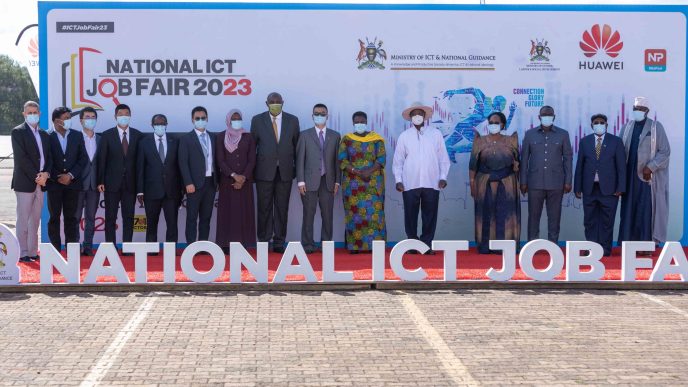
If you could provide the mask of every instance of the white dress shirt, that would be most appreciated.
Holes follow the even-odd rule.
[[[55,130],[56,134],[62,150],[63,154],[66,153],[66,149],[68,140],[67,140],[69,135],[71,131],[71,129],[67,129],[69,130],[66,130],[64,136],[59,133],[59,131]]]
[[[155,144],[155,146],[156,154],[159,146],[160,140],[162,140],[164,156],[165,158],[167,154],[167,147],[166,134],[163,134],[162,138],[154,134]]]
[[[40,129],[37,124],[35,128],[30,125],[28,125],[32,132],[37,143],[39,151],[40,157],[40,161],[39,172],[43,170],[44,169],[45,159],[43,151],[41,138],[40,133]]]
[[[273,118],[275,119],[277,127],[277,139],[278,143],[281,137],[282,119],[282,114],[280,111],[280,115],[274,116],[273,115],[269,113],[271,127],[272,129],[272,122]]]
[[[90,136],[84,131],[83,133],[82,131],[85,147],[90,161],[93,161],[96,151],[97,147],[96,140],[96,136],[94,132],[93,132],[92,136]]]
[[[439,180],[447,180],[450,162],[442,134],[439,130],[431,126],[425,126],[419,131],[413,126],[403,132],[398,138],[393,160],[393,172],[397,183],[403,183],[405,191],[420,188],[428,188],[439,190]]]
[[[208,151],[208,155],[206,159],[206,172],[205,176],[208,177],[212,176],[212,167],[213,163],[212,148],[212,142],[208,133],[206,129],[202,132],[194,128],[194,130],[198,137],[199,142],[203,143],[204,140],[201,136],[201,134],[205,133],[205,139]]]
[[[120,141],[121,142],[122,142],[124,138],[125,134],[127,137],[127,142],[129,145],[129,128],[128,126],[126,130],[124,130],[118,126],[117,127],[119,133]]]

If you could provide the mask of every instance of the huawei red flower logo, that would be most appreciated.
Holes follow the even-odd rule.
[[[614,58],[618,56],[623,46],[618,30],[612,32],[612,28],[606,24],[602,25],[596,23],[589,31],[585,31],[579,44],[586,57],[593,57],[600,51],[604,51],[608,56]]]
[[[31,56],[35,58],[37,58],[39,53],[38,52],[38,46],[35,36],[33,39],[32,37],[29,43],[28,50]]]

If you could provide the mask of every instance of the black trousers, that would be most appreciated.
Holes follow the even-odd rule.
[[[144,202],[146,217],[146,242],[158,242],[158,225],[161,212],[164,212],[166,227],[166,231],[165,242],[177,242],[178,236],[178,213],[181,202],[181,198],[171,198],[166,196],[160,199],[148,199],[144,194]]]
[[[419,239],[431,248],[434,237],[436,228],[437,220],[439,197],[439,191],[431,188],[418,188],[402,192],[404,210],[405,230],[408,239]],[[419,208],[421,212],[422,226],[422,232],[420,238],[418,236],[418,216]]]
[[[608,255],[611,253],[613,238],[614,223],[619,200],[617,196],[611,195],[605,195],[601,193],[598,183],[594,183],[592,194],[583,196],[584,221],[585,234],[586,240],[598,243],[603,247],[604,254]]]
[[[80,236],[79,229],[79,218],[77,211],[79,194],[78,190],[59,187],[48,192],[48,207],[50,216],[48,223],[48,233],[50,241],[57,250],[61,250],[61,239],[60,220],[62,215],[64,221],[64,226],[65,244],[70,243],[79,243]]]
[[[105,208],[105,236],[106,242],[116,243],[117,218],[118,210],[121,205],[122,227],[122,242],[131,242],[133,235],[134,216],[136,200],[136,193],[122,190],[111,192],[106,191],[104,194]]]
[[[191,194],[187,194],[186,213],[186,227],[185,234],[187,243],[192,243],[198,240],[209,240],[210,223],[215,202],[216,189],[213,177],[205,177],[205,181],[202,188],[196,188],[195,192]]]
[[[256,181],[257,203],[257,233],[258,241],[263,242],[269,242],[272,238],[273,246],[283,246],[286,239],[286,235],[288,219],[289,202],[292,185],[292,181],[282,181],[278,167],[275,177],[272,181]]]

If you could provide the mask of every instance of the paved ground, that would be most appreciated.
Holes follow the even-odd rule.
[[[639,385],[684,385],[688,383],[688,292],[572,291],[472,291],[398,292],[371,291],[349,292],[224,292],[126,293],[0,294],[0,385],[231,385],[261,386],[274,385],[334,385],[338,386],[417,385],[429,386],[499,384],[568,385],[630,384]],[[10,188],[12,160],[0,161],[0,222],[15,226],[15,198]]]
[[[482,291],[389,292],[382,291],[287,293],[242,292],[125,294],[0,294],[0,384],[129,385],[138,384],[219,385],[425,385],[429,386],[494,384],[581,385],[600,384],[685,385],[688,381],[688,292]]]

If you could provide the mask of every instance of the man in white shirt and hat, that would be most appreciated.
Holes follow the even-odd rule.
[[[395,178],[397,191],[402,192],[404,208],[405,231],[409,239],[418,239],[431,247],[436,228],[439,199],[439,190],[446,188],[450,161],[441,132],[436,127],[425,125],[432,116],[432,108],[420,103],[416,103],[402,112],[402,117],[413,124],[398,137],[393,163],[393,171]],[[418,235],[418,214],[420,208],[423,228],[419,239]],[[434,251],[428,250],[426,254],[435,255]]]
[[[648,99],[644,97],[636,97],[633,104],[632,120],[622,128],[620,135],[625,146],[627,159],[627,165],[626,192],[622,199],[621,210],[621,218],[618,242],[627,241],[653,241],[657,243],[665,242],[667,237],[667,229],[669,197],[668,191],[669,179],[669,170],[670,144],[662,124],[648,117],[649,109]]]

